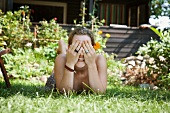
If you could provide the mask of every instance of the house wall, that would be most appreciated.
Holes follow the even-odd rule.
[[[101,19],[105,19],[106,22],[105,25],[116,24],[120,24],[134,27],[139,26],[142,24],[147,24],[149,20],[150,8],[149,10],[150,5],[149,7],[150,0],[139,0],[141,1],[133,0],[113,0],[104,0],[100,2],[99,3],[99,8],[98,6],[99,13],[98,13],[100,21]]]
[[[56,17],[58,18],[58,22],[60,23],[69,24],[73,24],[73,20],[76,19],[78,20],[76,21],[80,21],[81,19],[82,18],[78,15],[81,13],[80,10],[81,4],[81,0],[72,0],[74,1],[66,0],[48,0],[48,1],[43,0],[39,1],[35,4],[33,4],[35,0],[30,1],[26,0],[14,0],[14,9],[12,10],[19,10],[17,9],[21,6],[27,5],[31,7],[29,8],[35,10],[35,14],[33,15],[33,19],[34,17],[36,22],[37,22],[42,20],[43,18],[43,17],[48,20],[52,19],[52,18]],[[65,23],[62,19],[63,7],[57,5],[60,3],[65,4],[67,5],[66,12],[66,20]],[[51,2],[51,6],[46,4],[47,1],[48,3],[49,5]],[[88,13],[88,9],[86,12]],[[87,16],[86,18],[88,18]],[[21,2],[18,2],[19,1]]]
[[[0,0],[0,9],[4,12],[9,11],[7,10],[12,10],[13,8],[13,0]]]
[[[99,10],[99,18],[100,20],[105,19],[105,25],[116,24],[121,24],[125,25],[126,24],[127,26],[126,12],[127,14],[126,9],[127,11],[126,6],[127,5],[121,4],[116,4],[110,3],[112,4],[106,3],[101,3],[98,8]]]
[[[96,5],[98,9],[96,14],[99,18],[99,20],[105,19],[106,21],[105,25],[116,24],[121,24],[134,27],[134,26],[138,26],[141,24],[147,24],[148,22],[150,9],[149,8],[149,4],[151,0],[101,0],[103,1],[98,1],[98,6]],[[49,20],[55,17],[57,17],[59,23],[70,24],[74,24],[73,20],[77,20],[77,22],[81,21],[81,17],[78,15],[82,12],[80,10],[81,6],[81,2],[84,0],[28,0],[1,0],[0,2],[3,3],[3,1],[7,1],[5,3],[7,7],[3,6],[4,10],[8,10],[9,6],[10,6],[9,3],[13,4],[13,10],[18,10],[20,5],[28,5],[35,10],[35,14],[33,14],[34,21],[38,22],[39,21],[43,20],[43,18]],[[90,19],[89,12],[91,11],[92,7],[90,7],[90,3],[94,2],[92,1],[94,0],[88,0],[86,3],[86,9],[87,7],[85,19],[87,21],[91,20]],[[66,4],[66,8],[63,8],[63,6],[58,6],[59,3],[63,3]],[[52,4],[51,6],[46,4],[42,5],[43,2],[51,2]],[[31,4],[36,1],[40,4]],[[26,4],[23,2],[27,2]]]
[[[0,8],[4,13],[5,11],[6,6],[5,3],[6,5],[6,0],[0,0]]]

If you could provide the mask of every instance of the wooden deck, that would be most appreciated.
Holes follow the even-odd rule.
[[[137,52],[138,48],[144,44],[146,44],[149,40],[150,42],[151,37],[155,38],[155,39],[159,40],[158,34],[157,36],[151,29],[147,28],[148,29],[134,28],[118,28],[104,27],[100,29],[105,33],[107,33],[111,34],[111,36],[108,40],[106,44],[107,49],[106,47],[104,50],[104,51],[110,54],[110,53],[114,53],[118,55],[118,59],[124,58],[135,54]]]
[[[105,47],[104,51],[110,54],[113,53],[117,54],[119,56],[115,59],[121,59],[135,54],[140,46],[147,43],[151,38],[151,37],[155,39],[159,40],[159,36],[154,33],[151,29],[147,28],[143,29],[138,27],[114,27],[104,26],[99,29],[103,31],[103,35],[107,33],[109,33],[111,36],[108,40],[106,44],[106,49]],[[72,25],[61,25],[63,28],[68,30],[69,31],[76,26]]]

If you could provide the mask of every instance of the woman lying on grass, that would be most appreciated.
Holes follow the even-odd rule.
[[[61,52],[56,58],[54,68],[54,75],[53,73],[51,77],[49,77],[45,86],[50,88],[53,84],[54,87],[51,87],[56,89],[63,92],[64,91],[68,92],[69,91],[78,91],[76,92],[83,91],[89,91],[91,90],[97,93],[105,93],[107,85],[107,67],[106,60],[103,55],[100,55],[96,54],[95,50],[93,47],[95,43],[94,40],[93,33],[89,30],[85,28],[78,28],[73,31],[70,34],[68,41],[68,49],[65,48],[67,48],[65,43],[61,40],[59,42],[59,48]]]

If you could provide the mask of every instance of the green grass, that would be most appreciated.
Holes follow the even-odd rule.
[[[142,89],[129,86],[120,86],[108,85],[106,94],[101,95],[89,94],[81,93],[83,94],[74,94],[74,93],[69,95],[59,94],[57,92],[45,91],[44,89],[43,91],[44,83],[37,81],[32,81],[21,80],[15,79],[17,80],[10,80],[12,87],[10,88],[5,88],[5,82],[0,78],[0,113],[33,113],[37,112],[42,113],[90,113],[94,112],[99,113],[166,113],[170,112],[170,92],[168,91],[159,90],[155,91]]]

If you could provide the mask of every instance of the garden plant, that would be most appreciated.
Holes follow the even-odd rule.
[[[169,82],[170,74],[170,67],[169,63],[170,59],[170,53],[169,55],[170,49],[169,50],[170,40],[170,30],[168,30],[160,31],[154,28],[150,28],[161,38],[158,40],[154,39],[154,37],[151,37],[151,40],[149,41],[138,49],[137,54],[137,56],[131,56],[127,58],[125,58],[126,71],[123,75],[123,76],[125,80],[125,84],[133,85],[137,86],[141,85],[143,87],[147,87],[153,89],[154,89],[155,86],[156,90],[158,88],[169,90],[170,86]]]
[[[154,84],[166,89],[170,89],[170,30],[168,30],[160,31],[154,28],[151,29],[160,36],[160,41],[154,39],[154,37],[145,45],[144,45],[141,47],[139,49],[137,53],[143,56],[145,56],[149,57],[149,60],[146,61],[146,64],[149,69],[148,68],[147,76],[149,77],[153,76],[156,77],[156,80]]]

